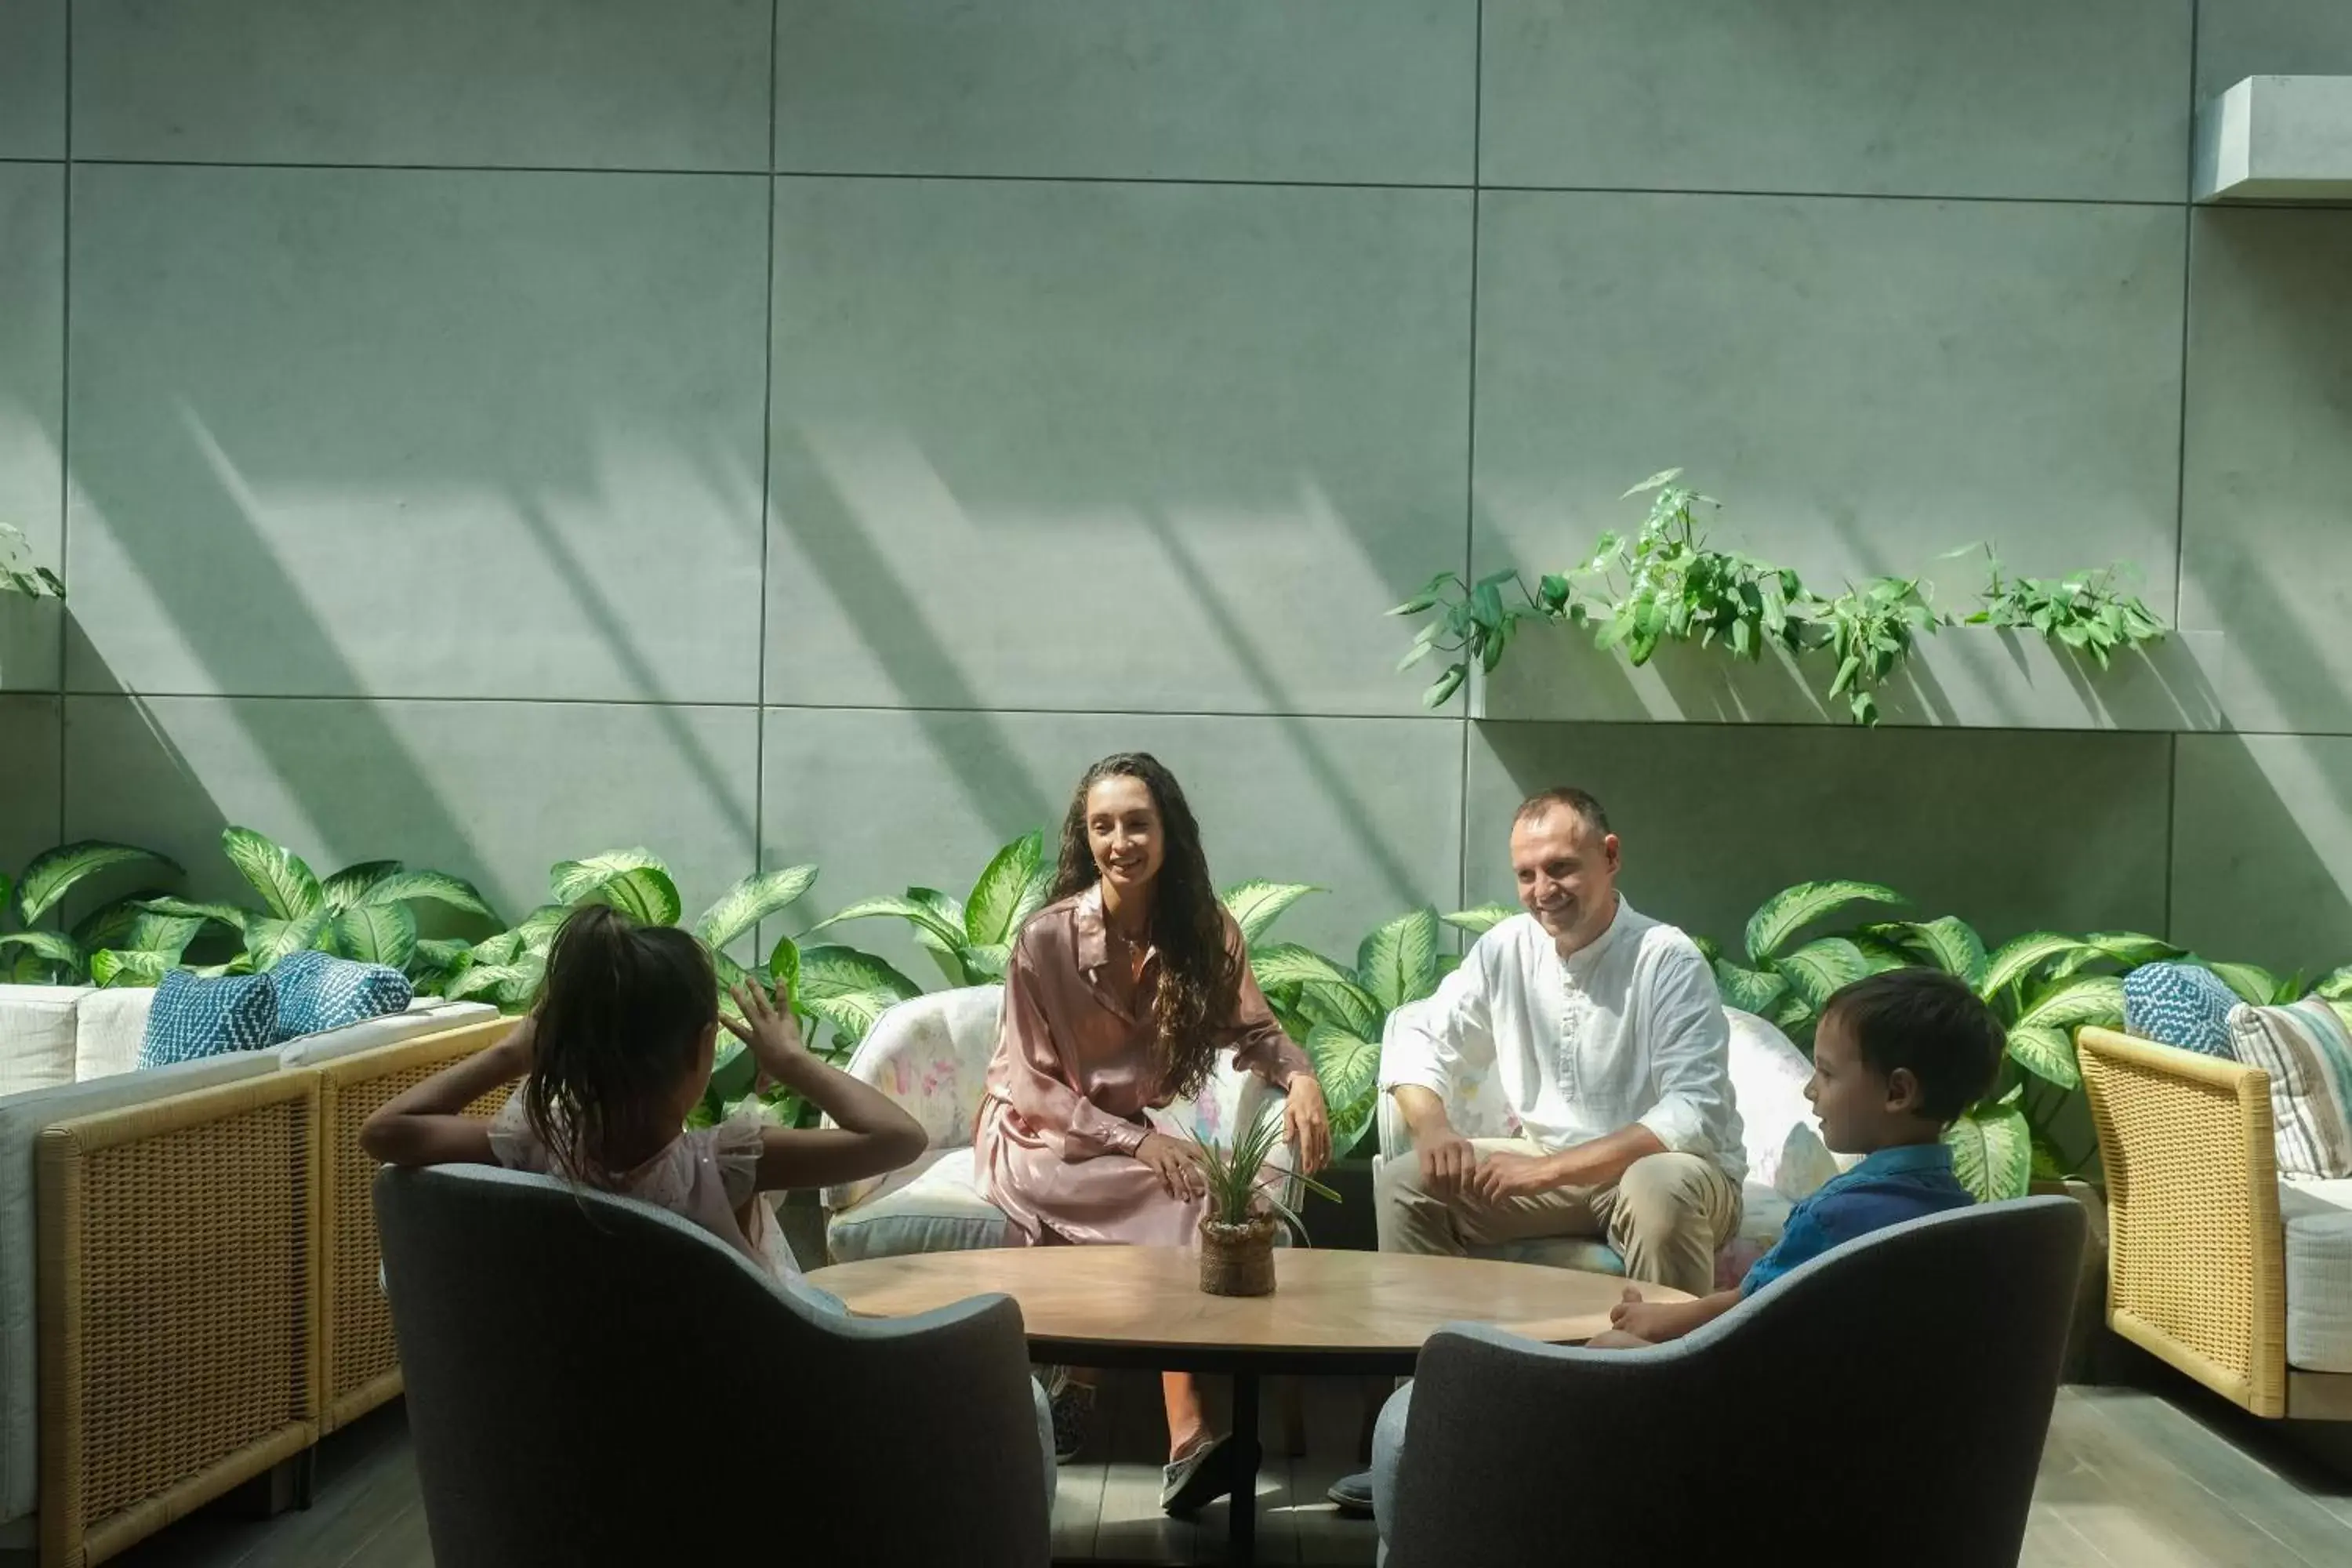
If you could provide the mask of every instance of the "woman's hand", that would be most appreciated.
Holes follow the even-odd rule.
[[[1205,1183],[1199,1166],[1200,1152],[1197,1146],[1155,1131],[1147,1133],[1135,1151],[1135,1157],[1153,1170],[1170,1196],[1184,1203],[1205,1195]]]
[[[764,1075],[796,1089],[803,1089],[824,1066],[806,1049],[795,1017],[773,1005],[764,986],[748,978],[730,992],[742,1016],[742,1023],[721,1015],[722,1025],[748,1047]]]
[[[1331,1135],[1326,1100],[1320,1084],[1311,1072],[1294,1073],[1286,1089],[1284,1115],[1286,1138],[1297,1152],[1300,1173],[1311,1175],[1328,1163],[1331,1153]]]

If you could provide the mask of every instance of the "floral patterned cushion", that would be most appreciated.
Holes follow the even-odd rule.
[[[969,1148],[984,1091],[986,1072],[996,1046],[1003,987],[988,985],[924,994],[894,1005],[867,1031],[845,1070],[881,1089],[921,1123],[933,1151]],[[1221,1142],[1245,1116],[1265,1114],[1280,1098],[1261,1079],[1234,1068],[1228,1057],[1194,1101],[1153,1114],[1168,1130]],[[852,1208],[880,1193],[887,1177],[826,1189],[823,1203],[835,1214]]]

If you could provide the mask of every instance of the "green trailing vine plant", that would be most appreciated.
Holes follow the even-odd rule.
[[[2117,586],[2121,567],[2077,573],[2059,580],[2005,576],[2004,564],[1990,543],[1982,546],[1990,574],[1980,608],[1967,617],[1968,624],[2032,631],[2092,658],[2104,670],[2116,653],[2135,651],[2162,640],[2168,629],[2139,597]]]
[[[1653,475],[1620,499],[1649,496],[1649,515],[1632,536],[1604,531],[1585,561],[1568,572],[1544,574],[1533,589],[1516,568],[1468,582],[1454,571],[1439,572],[1389,615],[1430,616],[1398,665],[1401,672],[1441,654],[1448,659],[1423,693],[1424,707],[1441,707],[1465,685],[1474,664],[1489,675],[1498,667],[1522,622],[1540,619],[1591,631],[1598,649],[1620,648],[1633,666],[1644,666],[1665,643],[1692,643],[1757,661],[1772,647],[1801,662],[1822,657],[1831,664],[1825,700],[1843,703],[1856,724],[1875,725],[1881,717],[1878,695],[1926,636],[1948,624],[2029,629],[2106,668],[2116,652],[2144,649],[2169,632],[2142,600],[2118,587],[2119,566],[2053,580],[2009,576],[1990,546],[1969,545],[1953,555],[1984,550],[1990,574],[1977,610],[1958,620],[1936,611],[1925,576],[1871,578],[1826,599],[1809,591],[1795,570],[1712,545],[1697,517],[1721,504],[1688,487],[1678,468]]]

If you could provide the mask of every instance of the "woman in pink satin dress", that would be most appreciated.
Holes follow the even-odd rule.
[[[973,1139],[981,1188],[1030,1243],[1185,1245],[1194,1238],[1204,1194],[1193,1145],[1155,1130],[1142,1113],[1198,1093],[1223,1050],[1286,1093],[1285,1130],[1307,1172],[1328,1160],[1329,1131],[1325,1097],[1303,1051],[1282,1033],[1252,974],[1240,931],[1215,897],[1192,815],[1173,776],[1148,753],[1118,753],[1092,766],[1079,784],[1064,823],[1055,900],[1023,926],[1008,962],[1002,1023]],[[1192,1374],[1162,1373],[1171,1446],[1161,1504],[1168,1512],[1186,1515],[1232,1489],[1224,1441],[1210,1435]],[[1075,1452],[1091,1388],[1073,1383],[1055,1397],[1059,1450]]]

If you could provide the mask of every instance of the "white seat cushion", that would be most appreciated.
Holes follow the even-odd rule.
[[[277,1051],[280,1065],[289,1069],[317,1065],[363,1050],[469,1025],[497,1016],[497,1008],[481,1003],[448,1002],[436,998],[419,998],[407,1009],[289,1041]]]
[[[152,987],[125,986],[89,991],[79,1004],[74,1081],[86,1081],[135,1070],[155,992]]]
[[[90,993],[81,987],[0,984],[0,1097],[73,1081],[77,1028],[76,1009],[79,999]]]
[[[2289,1365],[2308,1372],[2352,1373],[2352,1178],[2327,1180],[2282,1180],[2279,1203],[2284,1225],[2287,1305],[2286,1350]]]
[[[967,1147],[931,1150],[913,1164],[891,1174],[878,1188],[854,1205],[834,1212],[827,1228],[828,1247],[835,1262],[950,1250],[1015,1246],[1020,1239],[1003,1212],[980,1195],[974,1184],[974,1150]]]

